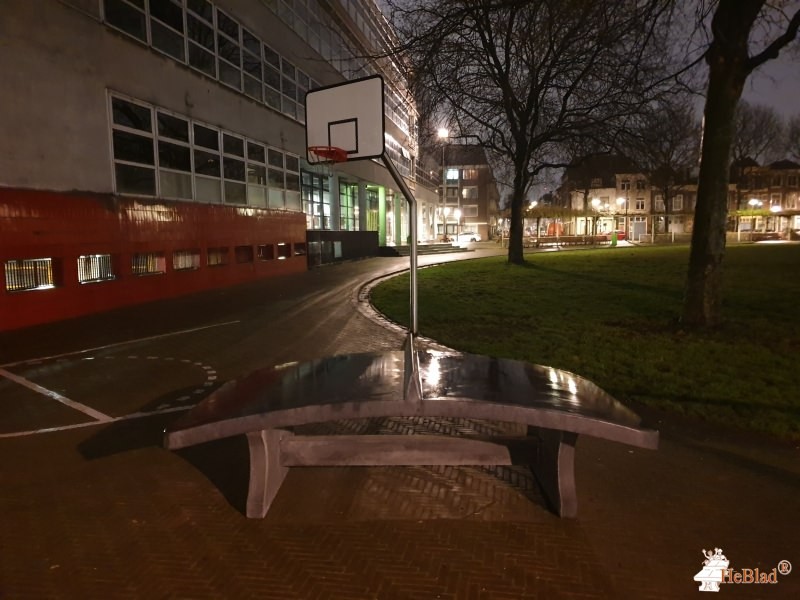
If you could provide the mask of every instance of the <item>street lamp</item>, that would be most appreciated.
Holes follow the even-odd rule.
[[[593,228],[592,235],[597,235],[597,220],[598,220],[601,201],[599,198],[596,197],[591,199],[591,204],[595,213],[593,220]]]
[[[752,198],[747,202],[753,211],[759,208],[763,205],[762,201],[756,198]],[[751,233],[755,232],[757,219],[756,214],[752,214],[752,222]]]
[[[449,213],[449,207],[444,206],[441,208],[441,212],[443,223],[443,231],[442,235],[444,240],[447,236],[447,228],[446,230],[447,222],[447,217]]]
[[[437,133],[442,145],[442,161],[441,184],[441,202],[442,210],[445,211],[446,197],[446,168],[445,151],[447,143],[447,139],[449,138],[449,130],[443,127],[438,129]],[[443,236],[446,236],[446,219],[444,222]],[[445,220],[447,212],[443,212]]]
[[[624,224],[625,223],[624,227],[625,239],[628,239],[628,203],[627,198],[618,197],[616,201],[618,206],[621,208],[624,204],[625,208],[625,213],[624,220],[625,218]]]

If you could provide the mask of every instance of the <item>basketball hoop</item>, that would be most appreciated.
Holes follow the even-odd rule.
[[[309,163],[314,164],[337,163],[347,161],[348,157],[347,151],[341,148],[334,146],[308,146],[308,153]]]

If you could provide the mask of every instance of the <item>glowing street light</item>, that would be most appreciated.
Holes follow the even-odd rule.
[[[619,197],[615,200],[617,204],[621,209],[624,204],[625,208],[625,225],[624,227],[625,239],[628,239],[628,202],[627,198]]]
[[[447,139],[449,138],[449,129],[442,127],[438,129],[437,133],[442,145],[442,161],[441,184],[441,205],[442,211],[445,211],[446,195],[446,168],[445,151],[447,143]],[[446,237],[446,212],[443,212],[444,223],[443,232],[443,237]]]

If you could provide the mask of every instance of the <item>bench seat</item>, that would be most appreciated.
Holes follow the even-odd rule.
[[[250,453],[250,477],[247,516],[263,518],[291,466],[434,465],[530,465],[552,508],[563,517],[575,517],[578,511],[574,477],[574,450],[578,435],[586,435],[643,448],[657,449],[659,432],[641,427],[639,417],[590,381],[569,372],[513,360],[469,354],[415,349],[412,341],[405,351],[350,354],[263,369],[225,384],[165,430],[164,445],[171,450],[242,434],[248,437]],[[447,417],[509,422],[527,425],[528,436],[475,438],[459,436],[411,435],[294,435],[293,427],[331,421],[383,417]]]

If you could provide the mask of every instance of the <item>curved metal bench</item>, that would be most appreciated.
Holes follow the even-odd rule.
[[[644,448],[657,449],[659,432],[639,427],[640,418],[590,381],[569,372],[513,360],[468,354],[412,350],[413,342],[403,351],[344,355],[264,369],[224,385],[165,430],[164,444],[170,450],[241,434],[248,436],[250,456],[250,477],[246,516],[259,519],[265,515],[291,466],[448,465],[530,465],[553,509],[562,517],[576,517],[577,505],[574,471],[574,451],[578,435],[587,435]],[[448,417],[512,422],[528,425],[528,436],[479,438],[432,435],[294,435],[290,428],[311,423],[378,417]]]

